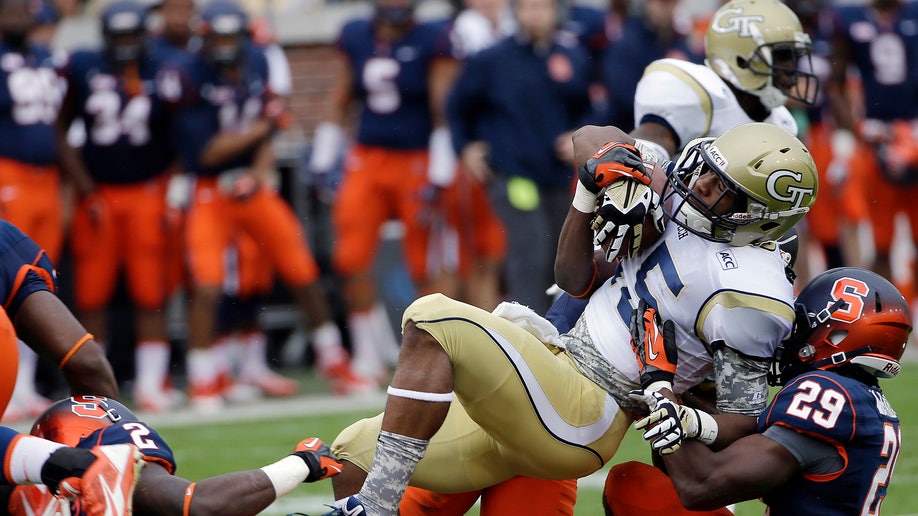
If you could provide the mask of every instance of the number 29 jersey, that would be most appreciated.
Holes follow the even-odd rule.
[[[777,393],[769,408],[759,418],[759,433],[776,424],[826,442],[835,447],[844,461],[844,467],[836,473],[816,475],[803,474],[763,498],[773,514],[815,514],[826,515],[879,514],[882,501],[885,496],[900,448],[901,434],[899,419],[880,389],[829,371],[818,371],[798,376]]]

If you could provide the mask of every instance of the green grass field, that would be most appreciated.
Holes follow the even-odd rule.
[[[178,475],[194,480],[234,470],[257,468],[283,457],[300,438],[316,435],[330,442],[339,430],[358,418],[376,414],[376,408],[348,411],[346,399],[331,413],[317,410],[312,413],[277,413],[254,420],[191,424],[170,423],[166,418],[159,424],[152,418],[148,419],[172,447],[179,464]],[[884,390],[902,420],[903,445],[888,496],[883,505],[883,515],[894,516],[918,514],[918,444],[918,414],[918,363],[906,363],[898,379],[882,382]],[[330,481],[302,486],[267,510],[264,514],[283,515],[289,512],[301,512],[313,515],[325,512],[323,505],[333,499]],[[601,472],[581,480],[576,511],[577,516],[599,516],[603,514],[600,501],[602,482],[608,467]],[[630,432],[616,456],[616,461],[649,460],[648,448],[636,432]],[[760,502],[750,501],[737,506],[737,514],[743,516],[762,514],[764,507]],[[314,378],[306,376],[303,387],[316,391],[324,389]],[[478,514],[476,509],[469,514]]]

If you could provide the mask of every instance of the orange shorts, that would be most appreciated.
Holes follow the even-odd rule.
[[[117,283],[119,270],[124,271],[129,294],[138,306],[145,309],[158,309],[162,307],[169,292],[167,270],[168,230],[165,217],[165,178],[156,178],[143,183],[126,185],[99,185],[96,194],[80,201],[74,214],[71,243],[74,261],[75,302],[81,311],[103,309],[111,300]]]
[[[218,190],[216,178],[199,178],[196,182],[193,201],[188,213],[186,223],[186,245],[191,282],[196,285],[222,287],[225,276],[224,258],[227,247],[231,245],[239,232],[244,232],[252,238],[264,258],[289,286],[304,286],[316,281],[319,276],[319,269],[305,241],[302,227],[291,208],[276,192],[263,188],[258,189],[251,197],[242,201],[235,200]]]
[[[449,225],[457,229],[459,240],[459,275],[466,275],[477,259],[501,260],[505,257],[507,248],[506,235],[502,222],[494,210],[486,187],[468,174],[463,167],[458,167],[454,183],[445,191]]]
[[[868,144],[860,144],[855,155],[859,167],[861,186],[865,196],[872,228],[875,247],[878,253],[889,253],[892,246],[895,226],[894,221],[897,214],[901,212],[907,215],[914,240],[918,242],[918,185],[900,185],[890,182],[883,174],[872,147]]]
[[[674,486],[669,477],[658,468],[642,462],[631,461],[613,466],[607,475],[603,497],[603,505],[607,514],[618,516],[733,516],[732,512],[725,508],[709,511],[690,511],[682,506]]]
[[[463,516],[473,505],[481,496],[481,516],[493,516],[513,514],[550,514],[560,516],[573,515],[577,492],[577,479],[565,480],[548,480],[517,476],[483,490],[461,493],[438,493],[414,487],[409,487],[402,499],[399,509],[400,516],[422,516],[427,515],[450,516]]]
[[[336,270],[345,275],[353,275],[371,269],[380,238],[379,229],[387,220],[398,219],[404,224],[403,252],[408,270],[415,282],[421,283],[439,272],[435,269],[441,264],[455,264],[458,260],[457,246],[444,246],[442,240],[431,236],[439,236],[443,225],[434,222],[443,217],[442,210],[432,210],[430,202],[426,202],[428,150],[401,151],[357,145],[348,157],[345,168],[345,174],[332,212],[337,241],[333,259]]]
[[[36,166],[0,157],[0,216],[13,224],[30,237],[46,252],[53,263],[58,263],[61,255],[63,235],[61,188],[60,175],[57,166]]]
[[[852,222],[867,219],[867,208],[863,188],[863,174],[859,171],[861,159],[850,163],[848,181],[837,187],[832,185],[828,178],[827,171],[832,161],[831,136],[833,128],[825,123],[818,123],[811,127],[806,139],[807,146],[810,150],[816,164],[820,186],[816,202],[804,220],[816,240],[827,245],[838,245],[840,240],[839,229],[841,220]]]
[[[0,352],[4,358],[0,363],[0,415],[2,415],[12,396],[18,371],[18,344],[16,334],[13,326],[5,310],[0,307]]]
[[[264,253],[253,238],[246,233],[238,232],[231,247],[227,249],[227,269],[224,281],[224,292],[240,299],[248,299],[254,296],[270,292],[274,284],[274,271],[263,256]]]

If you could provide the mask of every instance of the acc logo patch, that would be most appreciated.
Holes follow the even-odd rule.
[[[738,263],[731,249],[724,249],[716,253],[721,265],[723,270],[730,270],[738,268]]]

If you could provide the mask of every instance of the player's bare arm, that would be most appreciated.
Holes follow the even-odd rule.
[[[699,441],[686,440],[678,451],[663,457],[663,461],[685,507],[691,510],[713,510],[729,504],[757,498],[785,482],[800,471],[800,464],[788,450],[776,442],[760,434],[754,434],[743,438],[724,450],[716,453]]]
[[[55,294],[47,291],[37,291],[25,298],[17,312],[14,324],[18,336],[38,353],[58,366],[88,333]],[[101,347],[91,339],[81,344],[60,367],[73,395],[88,394],[102,395],[116,399],[119,395],[117,383],[112,369]]]
[[[223,131],[214,136],[208,143],[201,152],[200,159],[201,165],[208,167],[217,167],[241,155],[257,146],[262,144],[268,139],[275,129],[274,122],[266,117],[260,117],[252,122],[244,131]]]
[[[80,155],[80,151],[69,143],[68,134],[72,124],[77,115],[78,107],[78,95],[73,87],[67,89],[55,123],[55,140],[58,157],[63,172],[73,181],[78,193],[82,196],[91,193],[95,188],[94,181],[86,168]]]

